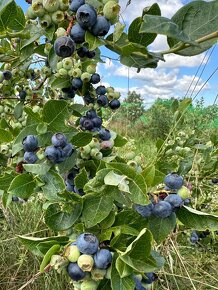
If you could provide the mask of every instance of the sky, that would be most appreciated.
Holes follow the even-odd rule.
[[[122,98],[125,98],[128,92],[128,84],[130,92],[134,90],[143,97],[145,106],[149,106],[158,98],[162,98],[167,99],[172,97],[176,98],[191,97],[197,99],[203,97],[205,101],[205,105],[212,105],[218,93],[218,70],[207,83],[207,80],[218,66],[218,47],[217,45],[208,51],[196,56],[190,57],[184,57],[173,54],[165,56],[166,62],[159,62],[158,69],[149,69],[151,68],[142,69],[138,74],[135,68],[128,68],[120,64],[119,61],[111,60],[111,58],[117,58],[117,55],[105,48],[101,48],[102,55],[109,57],[107,58],[103,57],[105,64],[98,64],[98,71],[101,75],[102,79],[102,84],[112,86],[122,94]],[[132,20],[141,15],[143,8],[151,5],[156,2],[152,0],[131,0],[131,4],[126,8],[127,0],[120,0],[121,10],[121,16],[120,21],[125,23],[128,27]],[[191,2],[190,0],[159,0],[158,3],[162,12],[162,16],[171,18],[176,11],[185,4]],[[153,44],[148,49],[155,52],[167,49],[166,36],[158,36]],[[25,11],[29,5],[23,0],[15,0]],[[198,93],[202,87],[204,88]]]

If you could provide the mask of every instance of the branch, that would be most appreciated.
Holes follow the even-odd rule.
[[[178,45],[168,50],[161,52],[161,54],[166,55],[166,54],[175,53],[180,51],[184,49],[192,46],[191,44],[185,43],[179,43]],[[202,37],[194,41],[198,44],[208,41],[212,39],[214,39],[218,37],[218,31],[216,31],[212,33]]]
[[[45,267],[44,272],[40,272],[36,273],[33,277],[22,286],[17,290],[22,290],[28,286],[28,285],[32,283],[40,276],[45,272],[46,272],[50,271],[51,267],[51,265],[49,264]]]
[[[33,87],[33,91],[36,91],[40,89],[43,85],[47,79],[49,77],[45,76],[42,80],[39,85],[34,88]]]

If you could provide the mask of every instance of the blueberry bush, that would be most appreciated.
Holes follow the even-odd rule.
[[[161,16],[161,11],[157,3],[143,9],[141,17],[137,17],[127,28],[119,21],[120,7],[118,0],[39,0],[27,1],[29,5],[26,15],[14,0],[3,0],[0,4],[0,60],[1,64],[0,79],[0,187],[3,204],[5,208],[18,199],[27,200],[33,197],[41,199],[45,225],[53,232],[52,236],[43,238],[21,235],[17,238],[31,251],[42,258],[40,273],[55,269],[73,284],[74,289],[92,290],[97,289],[129,290],[150,289],[152,283],[158,278],[156,273],[164,264],[164,258],[154,249],[154,245],[160,245],[176,228],[177,222],[197,231],[218,231],[218,217],[212,213],[201,212],[192,206],[190,184],[193,177],[190,173],[190,161],[194,158],[199,158],[205,164],[191,169],[194,174],[200,170],[203,176],[217,177],[217,136],[211,136],[211,143],[206,145],[196,143],[181,132],[178,140],[172,133],[165,141],[157,140],[157,157],[154,163],[145,164],[138,158],[129,154],[128,159],[121,157],[116,149],[125,145],[127,140],[112,130],[108,130],[102,112],[106,109],[109,113],[120,108],[120,94],[112,87],[104,87],[96,68],[101,59],[101,46],[105,46],[119,56],[120,63],[138,70],[157,67],[166,54],[173,53],[189,57],[202,53],[215,44],[217,39],[218,15],[217,1],[194,1],[182,7],[171,19]],[[151,52],[148,47],[159,34],[166,35],[169,46],[169,50],[158,52]],[[188,98],[174,106],[175,111],[172,117],[176,122],[180,122],[190,102]],[[185,160],[175,159],[174,151],[187,156]],[[196,232],[191,235],[191,242],[196,242],[198,238]],[[83,104],[75,102],[78,97],[82,100]],[[180,150],[174,145],[186,146]]]

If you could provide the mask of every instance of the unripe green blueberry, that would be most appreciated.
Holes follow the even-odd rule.
[[[114,93],[114,88],[112,87],[107,87],[106,89],[107,93]]]
[[[134,159],[136,155],[135,152],[131,151],[129,152],[127,152],[124,156],[125,159],[130,160]]]
[[[57,70],[59,70],[63,68],[63,62],[61,61],[57,63]]]
[[[42,17],[41,17],[39,22],[42,28],[47,28],[51,25],[52,21],[51,16],[47,14],[46,14]]]
[[[3,155],[4,154],[8,153],[9,149],[9,146],[5,144],[2,144],[0,147],[0,151]]]
[[[69,0],[59,0],[59,9],[63,11],[64,11],[68,10],[69,6]]]
[[[115,93],[113,92],[111,93],[107,93],[107,97],[109,101],[112,101],[114,98]]]
[[[112,0],[102,0],[102,2],[104,5],[110,1]],[[118,3],[119,1],[120,0],[115,0],[113,1]]]
[[[8,114],[12,113],[12,109],[10,107],[6,106],[4,107],[4,111],[7,115]]]
[[[99,153],[99,149],[97,148],[92,148],[90,154],[93,158],[94,157],[97,156],[95,155]]]
[[[87,272],[91,272],[92,269],[94,265],[94,260],[92,256],[91,255],[81,254],[83,255],[79,256],[77,263],[80,268],[84,271]]]
[[[58,38],[66,35],[66,31],[63,27],[59,27],[56,31],[55,34],[56,38]]]
[[[127,164],[128,165],[136,169],[137,169],[138,165],[136,161],[132,160],[130,161],[128,161]]]
[[[63,68],[67,70],[70,70],[71,69],[73,65],[73,61],[72,58],[68,57],[62,60]]]
[[[21,124],[24,128],[26,126],[26,120],[22,122]]]
[[[59,6],[59,1],[57,0],[43,0],[43,5],[46,10],[47,11],[51,13],[52,12],[54,12],[58,10]]]
[[[64,254],[67,259],[71,262],[77,262],[78,259],[80,255],[80,252],[77,246],[75,245],[70,245],[66,248],[65,253],[66,254]]]
[[[33,12],[39,17],[41,17],[45,14],[45,10],[43,6],[42,0],[36,0],[34,1],[33,1],[32,6]]]
[[[50,77],[52,73],[51,68],[45,66],[45,68],[44,66],[42,70],[43,74],[44,74],[49,77],[49,75]]]
[[[114,99],[119,99],[121,97],[121,93],[119,92],[114,92]]]
[[[3,111],[3,113],[1,113],[1,117],[2,119],[6,117],[6,115]]]
[[[4,108],[1,104],[0,106],[0,114],[3,113],[4,109]]]
[[[81,78],[83,82],[89,82],[91,78],[91,74],[90,74],[86,72],[84,72],[83,74],[82,72]]]
[[[91,151],[91,147],[88,145],[85,146],[80,148],[80,151],[86,154],[89,154]]]
[[[76,78],[81,77],[82,73],[81,69],[77,68],[73,69],[72,70],[72,77]]]
[[[103,155],[102,152],[97,152],[99,153],[95,154],[94,158],[98,160],[102,160],[103,159]]]
[[[191,192],[190,191],[186,186],[182,186],[178,191],[177,194],[184,200],[190,197],[191,196]]]
[[[68,71],[66,69],[62,68],[58,71],[58,72],[60,76],[67,76],[68,75]]]
[[[183,148],[179,146],[176,146],[175,151],[176,153],[180,153]]]
[[[80,155],[82,159],[88,160],[90,157],[90,155],[88,154],[86,154],[82,152],[80,152]]]
[[[115,1],[110,1],[106,3],[103,9],[103,13],[106,18],[113,24],[115,20],[116,20],[118,16],[120,11],[120,7],[118,3]]]
[[[9,70],[10,71],[12,67],[10,63],[5,63],[4,66],[4,70]]]
[[[191,152],[191,148],[187,147],[182,148],[184,149],[184,151],[186,154]]]
[[[80,60],[76,62],[74,67],[76,68],[80,68],[78,69],[82,70],[82,64]]]
[[[33,20],[37,18],[37,16],[32,7],[33,6],[29,6],[26,13],[26,17],[29,19],[33,19]]]
[[[50,43],[46,43],[45,46],[44,51],[47,55],[49,53],[52,47],[52,44]]]
[[[94,74],[96,71],[96,65],[95,64],[91,64],[87,66],[86,71],[87,72],[90,74]]]
[[[52,17],[52,22],[56,24],[58,24],[64,20],[65,16],[64,17],[64,12],[59,10],[55,12],[53,12]]]
[[[100,144],[98,139],[97,138],[93,138],[92,140],[88,145],[92,148],[98,148],[96,149],[100,150]]]
[[[106,270],[102,269],[100,269],[94,268],[91,272],[91,276],[93,280],[98,281],[104,279],[104,278],[106,274]]]
[[[59,255],[54,255],[51,257],[50,264],[55,270],[59,270],[59,269],[64,267],[68,265],[69,261],[64,257]]]
[[[83,281],[81,285],[81,290],[97,290],[98,286],[98,283],[96,281],[90,280],[86,280],[88,281]]]
[[[168,150],[164,153],[167,155],[171,155],[173,152],[173,150],[171,149]]]

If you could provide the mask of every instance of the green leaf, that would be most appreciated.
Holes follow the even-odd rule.
[[[58,89],[67,88],[71,86],[70,77],[66,76],[67,77],[62,78],[64,77],[58,77],[53,80],[50,84],[50,86],[54,89]]]
[[[125,164],[121,163],[116,163],[112,162],[106,165],[108,166],[106,167],[115,169],[117,172],[122,174],[128,177],[128,179],[129,185],[128,183],[130,193],[129,197],[134,203],[141,204],[143,205],[148,204],[147,187],[147,186],[143,177],[141,174],[136,173],[136,171],[129,166]]]
[[[121,147],[125,145],[128,141],[126,138],[119,135],[118,134],[114,140],[114,146],[117,147]]]
[[[13,1],[3,1],[3,5],[2,3],[1,5],[3,9],[4,10],[0,10],[0,32],[3,32],[7,30],[7,28],[12,21],[16,16],[17,11],[15,2]],[[6,2],[8,3],[5,3]]]
[[[116,268],[118,272],[120,277],[123,278],[129,276],[133,273],[133,269],[125,263],[118,257],[116,261]]]
[[[14,116],[17,120],[18,119],[22,116],[23,110],[23,104],[24,103],[21,102],[17,103],[14,109]]]
[[[135,283],[131,277],[130,276],[122,278],[120,277],[119,273],[116,268],[116,263],[117,255],[115,254],[113,258],[112,264],[111,275],[111,286],[113,290],[134,290],[135,288]]]
[[[151,250],[152,236],[149,230],[143,228],[137,237],[127,248],[125,252],[120,255],[120,259],[135,270],[141,272],[148,272],[152,271],[156,269],[156,263],[152,256],[151,255]]]
[[[79,203],[73,203],[68,205],[71,207],[71,212],[64,212],[58,204],[53,204],[48,207],[45,214],[45,222],[49,228],[50,228],[54,231],[63,231],[68,229],[77,221],[81,214],[83,209],[82,202],[77,202]]]
[[[86,41],[89,45],[89,50],[93,50],[100,46],[104,45],[104,41],[101,39],[97,37],[96,37],[90,33],[91,32],[86,31],[85,38],[85,43]]]
[[[10,184],[14,178],[15,177],[13,173],[6,173],[2,176],[0,176],[0,189],[5,191],[6,190],[9,188]]]
[[[210,214],[205,213],[186,206],[183,206],[182,208],[178,210],[176,214],[178,219],[187,227],[192,228],[196,230],[202,231],[208,229],[212,231],[217,231],[218,229],[218,216],[217,216]]]
[[[130,42],[134,42],[142,45],[146,47],[154,41],[157,35],[156,33],[139,33],[140,28],[143,21],[142,17],[137,17],[137,18],[133,20],[133,21],[130,25],[128,32],[128,38]],[[143,16],[148,14],[151,15],[161,15],[161,12],[159,7],[157,3],[156,3],[149,7],[146,7],[143,11]]]
[[[43,243],[47,242],[51,242],[49,247],[47,250],[53,245],[56,244],[66,245],[68,242],[69,238],[65,236],[54,236],[42,238],[36,237],[30,237],[26,236],[18,235],[18,238],[23,245],[25,246],[32,252],[36,255],[38,255],[44,257],[44,254],[39,250],[38,246]]]
[[[58,201],[62,199],[58,194],[59,194],[64,191],[66,186],[65,186],[63,178],[57,173],[55,171],[51,171],[49,172],[43,176],[40,177],[40,178],[44,184],[42,187],[42,189],[46,199],[50,201]]]
[[[155,167],[156,166],[153,165],[149,166],[143,170],[143,172],[141,173],[145,180],[148,187],[151,187],[153,183],[155,176]]]
[[[8,27],[9,28],[16,31],[20,31],[24,30],[26,21],[25,20],[25,16],[23,11],[21,7],[20,6],[16,6],[16,14],[14,18],[9,22]]]
[[[51,100],[47,102],[46,102],[43,108],[43,113],[42,111],[43,117],[43,121],[47,123],[48,124],[48,128],[53,132],[59,132],[57,131],[64,132],[68,129],[65,124],[65,120],[69,117],[68,104],[66,101],[62,100]]]
[[[116,22],[115,28],[113,34],[113,41],[116,42],[119,40],[124,30],[125,26],[126,25],[119,22],[117,24]]]
[[[175,212],[168,217],[163,219],[153,216],[149,217],[148,228],[151,232],[156,242],[159,244],[166,239],[169,235],[174,229],[176,225],[176,217]]]
[[[91,133],[87,132],[80,132],[76,134],[72,137],[71,141],[74,146],[81,147],[85,146],[91,142],[93,135]]]
[[[0,16],[1,14],[6,6],[7,6],[13,2],[15,1],[13,0],[1,0],[0,5]]]
[[[119,175],[115,173],[112,171],[110,171],[104,178],[104,183],[107,185],[118,186],[118,189],[121,191],[125,192],[129,192],[129,187],[128,185],[127,176],[123,175]]]
[[[89,180],[87,172],[86,171],[84,167],[81,171],[80,169],[80,173],[76,176],[74,180],[75,186],[79,189],[83,189],[83,188]]]
[[[51,167],[50,165],[44,164],[23,164],[24,169],[28,172],[32,173],[33,174],[40,175],[44,175],[48,172]]]
[[[13,140],[13,136],[9,131],[2,129],[0,129],[0,144],[3,143],[11,142]]]
[[[110,213],[113,207],[113,203],[114,199],[112,194],[107,192],[103,192],[105,193],[94,193],[86,195],[85,194],[84,206],[82,215],[82,219],[85,224],[86,227],[89,228],[94,226],[104,220]]]
[[[59,252],[60,248],[60,246],[61,245],[57,244],[55,245],[54,245],[48,250],[43,259],[40,265],[40,272],[43,272],[45,268],[49,263],[51,259],[52,255],[54,255],[54,254]]]
[[[124,65],[129,66],[127,67],[145,68],[149,67],[150,68],[156,68],[159,60],[160,60],[160,58],[154,56],[154,57],[147,55],[149,54],[144,54],[139,52],[135,52],[130,55],[121,55],[120,62]]]
[[[21,44],[21,48],[19,49],[24,49],[25,47],[30,45],[31,44],[32,44],[37,40],[43,35],[43,29],[36,25],[32,24],[28,24],[25,29],[25,31],[29,32],[30,34],[30,38],[27,39],[22,41]]]
[[[140,33],[153,33],[167,35],[165,36],[171,37],[183,42],[193,44],[193,41],[191,41],[190,37],[179,28],[178,25],[171,20],[167,18],[161,16],[157,16],[145,14],[143,18],[143,22],[140,28]]]
[[[178,10],[176,14],[172,17],[172,21],[191,39],[196,40],[217,31],[218,23],[218,16],[217,12],[218,8],[218,1],[212,1],[208,2],[204,1],[192,1],[192,2],[184,6]],[[187,56],[191,56],[199,54],[207,50],[217,42],[217,38],[215,38],[207,41],[203,42],[198,46],[192,46],[189,48],[183,49],[176,54]],[[178,41],[174,39],[168,38],[168,43],[171,48],[176,45]]]
[[[31,175],[27,174],[23,174],[15,177],[11,183],[9,188],[8,191],[14,195],[15,195],[21,198],[25,199],[29,198],[34,191],[34,189],[36,185],[36,183],[34,179]]]

